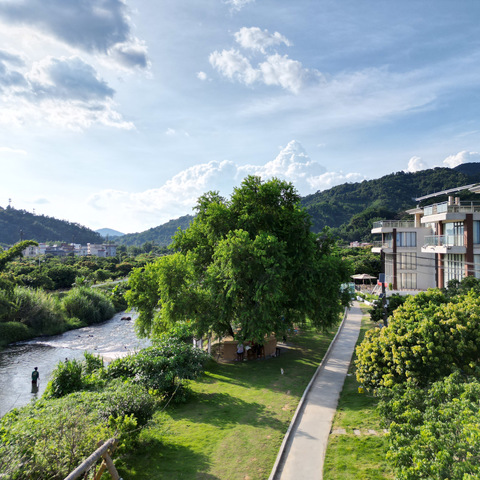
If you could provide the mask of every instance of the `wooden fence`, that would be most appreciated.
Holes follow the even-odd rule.
[[[117,439],[111,438],[105,442],[101,443],[98,449],[91,455],[78,467],[63,480],[76,480],[83,474],[87,474],[90,469],[101,459],[103,458],[103,462],[100,466],[99,470],[94,472],[93,480],[99,480],[107,468],[113,480],[122,480],[119,475],[112,461],[111,457],[118,444]]]

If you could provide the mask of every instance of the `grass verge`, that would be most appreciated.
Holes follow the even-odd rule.
[[[324,480],[365,480],[394,479],[394,474],[392,469],[385,460],[385,453],[387,449],[387,441],[384,434],[380,416],[376,410],[378,400],[370,394],[357,392],[360,385],[356,380],[354,362],[356,357],[355,352],[341,394],[332,427],[332,433],[329,439],[324,466]],[[366,331],[375,325],[366,314],[368,310],[362,306],[364,315],[358,343],[362,341]]]
[[[291,346],[278,357],[241,363],[217,364],[212,361],[202,379],[191,384],[192,394],[187,403],[168,407],[165,411],[156,414],[151,425],[141,432],[139,448],[116,462],[121,476],[132,480],[151,479],[260,480],[268,478],[284,436],[303,392],[324,355],[335,332],[321,334],[311,331],[305,331],[290,340]]]

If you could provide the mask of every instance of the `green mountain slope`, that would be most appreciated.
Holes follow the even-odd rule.
[[[89,243],[101,243],[102,239],[101,235],[88,228],[78,224],[42,215],[35,215],[24,210],[17,210],[11,207],[3,208],[0,207],[0,244],[5,245],[12,245],[22,239],[27,240],[34,240],[38,242],[68,242],[84,244]]]
[[[172,237],[179,227],[183,230],[187,228],[194,217],[190,215],[186,215],[168,222],[162,225],[155,227],[143,232],[131,234],[127,234],[119,238],[115,238],[115,242],[118,244],[122,244],[128,246],[140,246],[147,242],[152,242],[159,246],[168,246],[171,242]]]
[[[446,168],[435,168],[414,173],[398,172],[377,179],[355,183],[343,184],[332,188],[303,198],[301,203],[311,215],[313,224],[313,230],[318,233],[326,226],[333,228],[335,234],[345,241],[362,240],[369,240],[373,220],[398,218],[403,215],[405,210],[416,206],[415,198],[421,196],[473,183],[480,182],[480,163],[460,165],[454,169]],[[475,194],[465,192],[458,194],[462,198],[471,197]],[[443,201],[444,199],[438,198],[428,203]],[[474,198],[480,201],[480,196]]]

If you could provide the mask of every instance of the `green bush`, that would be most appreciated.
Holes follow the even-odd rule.
[[[480,342],[480,297],[474,292],[448,300],[440,290],[431,290],[425,293],[420,293],[407,299],[403,305],[396,310],[388,327],[370,330],[357,348],[357,379],[368,388],[391,387],[396,384],[401,383],[423,386],[440,379],[459,369],[468,374],[479,375],[478,364],[478,346]]]
[[[77,318],[89,325],[110,319],[114,315],[115,311],[113,304],[106,295],[92,288],[84,287],[76,287],[69,291],[67,295],[63,299],[63,307],[68,316]]]
[[[477,379],[456,372],[443,380],[435,383],[427,390],[398,385],[388,392],[384,392],[384,397],[379,407],[381,412],[388,422],[390,447],[387,456],[397,468],[397,480],[415,480],[419,479],[442,480],[462,480],[480,478],[480,432],[478,426],[480,422],[479,400],[480,396],[480,384]]]
[[[83,373],[83,363],[75,359],[74,359],[58,363],[55,369],[52,373],[51,378],[48,384],[44,396],[56,398],[62,397],[74,392],[81,390],[84,384]]]
[[[98,395],[86,394],[78,394],[55,400],[41,400],[19,410],[15,409],[0,420],[0,472],[9,480],[60,480],[64,478],[97,448],[98,442],[112,437],[114,433],[98,416]]]
[[[175,401],[184,400],[185,390],[185,380],[195,379],[203,372],[203,368],[208,356],[205,352],[177,339],[170,339],[155,346],[146,348],[135,354],[122,358],[117,359],[110,364],[106,373],[109,378],[116,378],[131,379],[135,382],[158,391],[161,395],[169,396],[175,393]]]
[[[27,326],[21,323],[17,322],[2,322],[0,325],[0,346],[9,345],[7,344],[27,339],[32,337],[31,332]]]
[[[54,334],[64,331],[67,320],[56,298],[42,290],[36,290],[29,288],[16,286],[14,290],[13,295],[13,309],[11,313],[11,321],[18,321],[33,329],[36,334]]]
[[[100,409],[100,413],[101,417],[107,420],[111,417],[116,418],[128,416],[132,416],[136,419],[139,426],[145,425],[152,415],[154,411],[156,404],[155,400],[142,385],[136,384],[130,381],[124,383],[118,380],[109,391]]]

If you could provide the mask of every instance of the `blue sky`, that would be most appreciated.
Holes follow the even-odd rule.
[[[291,180],[302,196],[343,183],[371,179],[402,170],[416,171],[437,166],[452,166],[480,159],[480,4],[474,0],[335,1],[311,0],[192,0],[164,2],[149,0],[0,0],[0,204],[80,223],[91,228],[109,227],[127,233],[145,230],[191,212],[198,196],[209,190],[218,190],[227,197],[248,173]]]

